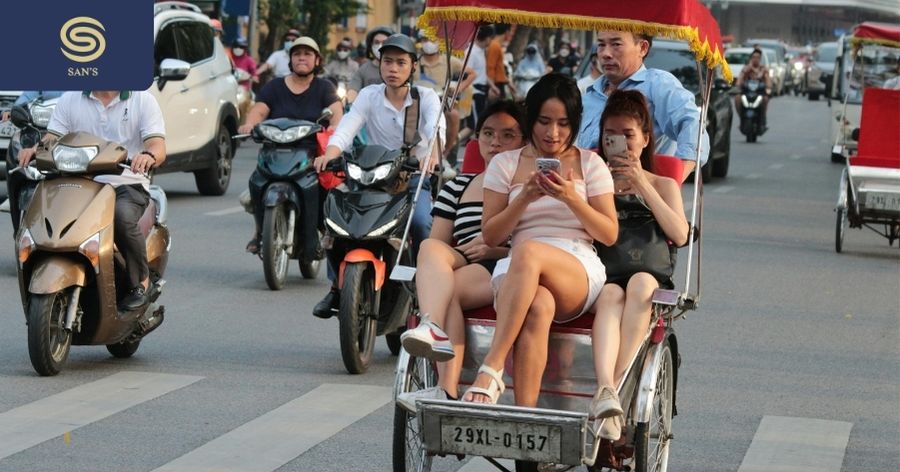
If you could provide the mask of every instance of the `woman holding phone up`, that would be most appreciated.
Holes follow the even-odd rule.
[[[492,277],[497,315],[496,329],[490,349],[471,388],[464,395],[466,401],[495,403],[505,387],[502,378],[504,361],[526,323],[526,317],[532,304],[551,303],[555,308],[547,320],[528,320],[529,329],[542,329],[549,335],[550,323],[568,321],[578,317],[591,307],[605,280],[605,271],[592,245],[594,239],[611,246],[619,233],[613,200],[613,182],[608,168],[595,153],[575,147],[574,143],[582,112],[581,97],[574,80],[560,74],[548,74],[540,79],[529,91],[525,101],[527,110],[525,135],[530,144],[522,149],[501,153],[493,158],[484,177],[484,210],[482,220],[482,236],[488,246],[500,246],[511,239],[511,255],[498,261]],[[537,376],[538,382],[546,364],[546,343],[528,346],[527,362],[516,362],[514,375],[518,384],[521,379]],[[541,158],[546,171],[537,171],[537,158]]]
[[[610,440],[620,439],[623,411],[616,393],[616,389],[641,342],[649,324],[653,291],[660,286],[669,288],[673,286],[670,278],[674,265],[673,248],[683,246],[687,240],[689,227],[685,217],[679,185],[673,179],[652,174],[654,150],[653,124],[644,95],[637,91],[630,90],[612,92],[600,120],[600,141],[603,145],[602,155],[609,162],[616,186],[615,204],[619,219],[618,245],[600,249],[600,255],[606,265],[608,278],[594,306],[595,317],[592,330],[592,339],[595,367],[599,388],[591,403],[589,415],[593,418],[607,418],[600,428],[600,436]],[[642,256],[637,261],[626,255],[631,244],[641,247]],[[615,149],[617,141],[624,141],[626,146]]]

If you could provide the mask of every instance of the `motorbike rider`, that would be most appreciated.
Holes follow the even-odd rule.
[[[338,45],[336,49],[335,55],[332,59],[325,67],[325,76],[331,78],[336,82],[340,82],[349,83],[351,79],[359,69],[359,65],[350,57],[353,46],[350,38],[344,38]]]
[[[125,261],[128,294],[119,302],[119,310],[137,310],[148,303],[149,273],[145,243],[138,223],[149,202],[149,180],[147,173],[162,164],[166,158],[165,131],[162,112],[155,98],[147,91],[89,91],[85,92],[66,92],[59,98],[48,125],[48,132],[37,146],[20,150],[18,158],[19,166],[26,167],[39,147],[47,148],[60,137],[73,132],[86,132],[106,140],[123,145],[128,151],[131,166],[120,175],[97,175],[94,181],[112,185],[115,189],[116,197],[114,226],[114,241]]]
[[[445,82],[448,72],[447,56],[440,53],[438,44],[430,40],[425,40],[422,44],[422,56],[419,60],[418,67],[414,73],[414,80],[416,84],[430,88],[438,93],[443,93]],[[448,103],[444,112],[447,125],[446,138],[446,144],[442,157],[446,160],[451,158],[450,154],[458,139],[461,116],[457,103]],[[463,71],[463,62],[458,58],[451,56],[450,61],[450,74],[453,80],[457,82],[459,91],[458,98],[468,89],[477,76],[473,68],[467,66]],[[448,93],[453,96],[452,86]]]
[[[368,132],[369,143],[384,146],[390,149],[400,149],[403,145],[405,114],[407,107],[411,106],[416,94],[420,103],[419,120],[417,124],[418,135],[422,138],[412,152],[419,162],[420,170],[424,173],[430,173],[439,161],[436,142],[432,147],[433,138],[444,139],[445,125],[437,94],[430,88],[412,85],[413,74],[418,61],[416,48],[412,39],[402,34],[396,34],[389,37],[381,46],[379,67],[385,83],[364,87],[351,107],[346,117],[339,125],[330,139],[325,154],[316,158],[315,165],[319,172],[324,170],[329,161],[339,157],[343,152],[351,147],[354,136],[365,126]],[[411,231],[414,254],[420,242],[429,236],[431,225],[431,211],[430,182],[426,177],[413,216]],[[321,318],[330,318],[341,301],[333,268],[329,266],[329,278],[333,281],[332,290],[314,307],[313,314]],[[422,174],[415,174],[408,183],[410,193],[414,193]],[[410,92],[415,86],[415,93]]]
[[[657,154],[672,155],[684,161],[682,181],[693,172],[695,164],[700,111],[696,105],[694,94],[686,89],[677,78],[667,71],[645,68],[643,61],[652,46],[652,37],[617,31],[602,31],[597,33],[597,58],[603,75],[590,85],[582,96],[584,111],[577,142],[579,147],[597,149],[599,144],[599,120],[610,94],[617,89],[637,89],[647,97],[653,116]],[[704,128],[702,136],[701,165],[707,161],[709,153],[709,138]]]
[[[560,46],[556,55],[551,58],[548,63],[553,72],[557,72],[571,77],[578,65],[578,59],[575,54],[572,54],[571,46],[567,43],[563,42]]]
[[[294,29],[289,29],[283,37],[282,49],[273,52],[267,59],[257,70],[257,75],[261,75],[270,70],[272,70],[274,78],[280,78],[285,77],[291,74],[291,60],[289,52],[292,47],[294,41],[301,36],[298,30]]]
[[[248,43],[246,39],[242,38],[237,38],[232,44],[232,48],[231,52],[233,65],[237,68],[245,71],[250,75],[251,79],[240,83],[245,89],[250,90],[253,83],[258,83],[259,79],[258,67],[255,59],[248,53]]]
[[[516,67],[514,77],[517,81],[517,87],[521,95],[525,96],[530,88],[539,78],[553,69],[546,65],[535,41],[526,46],[524,55]]]
[[[363,88],[370,85],[383,83],[379,65],[379,51],[384,41],[394,33],[392,28],[385,26],[379,26],[368,32],[366,36],[365,44],[366,50],[365,54],[368,60],[361,65],[357,71],[352,77],[347,87],[347,102],[352,103]]]
[[[761,121],[763,132],[767,129],[766,123],[767,107],[768,102],[772,89],[772,82],[767,67],[761,63],[762,52],[759,48],[754,48],[747,63],[742,69],[737,79],[736,86],[739,91],[747,80],[757,80],[765,83],[765,93],[762,106]],[[743,117],[742,110],[741,96],[739,93],[735,98],[735,106],[739,117]]]
[[[255,126],[267,119],[288,118],[316,122],[324,108],[329,108],[333,114],[330,120],[330,128],[334,127],[343,117],[343,108],[334,86],[330,81],[317,77],[322,71],[322,57],[317,43],[311,37],[298,37],[289,48],[291,61],[290,66],[292,73],[288,76],[270,81],[260,91],[244,125],[239,128],[239,134],[249,134]],[[250,205],[254,209],[255,229],[254,236],[247,244],[246,251],[256,255],[260,251],[260,236],[264,209],[258,204],[262,190],[266,180],[256,169],[249,179]],[[310,136],[310,146],[316,146],[315,136]]]

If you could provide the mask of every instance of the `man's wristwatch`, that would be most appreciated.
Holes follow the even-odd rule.
[[[149,156],[154,162],[154,164],[157,160],[154,154],[150,151],[146,150],[142,150],[139,154],[144,154]]]

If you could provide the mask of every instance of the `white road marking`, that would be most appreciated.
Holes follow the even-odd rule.
[[[769,166],[768,165],[768,169],[773,170],[778,170],[783,168],[785,164],[781,163],[777,163]]]
[[[463,466],[456,471],[459,472],[496,472],[498,469],[492,464],[485,459],[480,457],[474,457]],[[515,470],[515,461],[506,459],[499,459],[498,462],[508,469],[511,470]]]
[[[805,418],[770,416],[764,416],[737,472],[840,472],[853,423]]]
[[[272,472],[392,400],[392,389],[388,387],[338,384],[323,384],[310,392],[267,413],[154,470],[153,472],[201,472],[218,471],[241,472]]]
[[[198,381],[204,377],[155,373],[133,372],[120,372],[99,380],[79,386],[13,409],[0,414],[0,460],[54,438],[65,435],[74,430]]]
[[[222,210],[204,213],[205,215],[212,216],[223,216],[231,214],[239,213],[244,211],[244,208],[241,206],[237,206]]]
[[[758,179],[762,177],[762,175],[757,173],[753,173],[746,175],[746,178],[749,179]]]
[[[725,185],[727,186],[722,186],[717,188],[713,190],[713,193],[727,193],[733,190],[734,190],[735,187]]]

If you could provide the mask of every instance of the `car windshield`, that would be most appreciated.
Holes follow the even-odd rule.
[[[655,46],[651,50],[649,54],[644,61],[645,67],[659,69],[667,71],[673,74],[683,85],[687,89],[697,93],[699,90],[699,82],[696,62],[693,53],[688,50],[679,50],[667,49]]]
[[[827,44],[823,44],[818,47],[815,54],[815,60],[818,62],[834,62],[836,58],[837,54],[837,44],[831,43]]]
[[[750,51],[742,52],[744,51],[733,51],[729,52],[726,52],[725,57],[727,64],[747,64],[749,61],[751,55]]]

